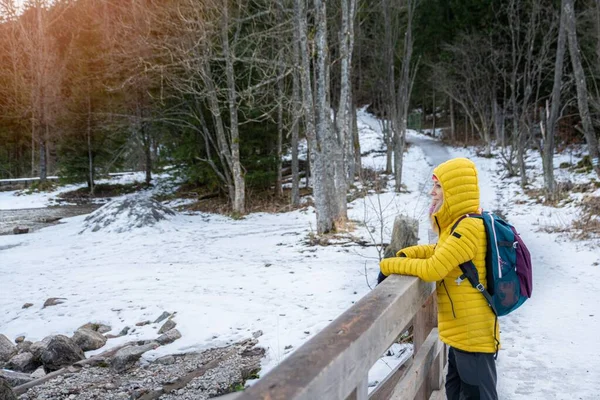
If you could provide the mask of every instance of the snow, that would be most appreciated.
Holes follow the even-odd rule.
[[[281,214],[254,213],[238,220],[207,213],[179,214],[156,222],[153,226],[131,229],[84,230],[86,215],[64,219],[64,223],[26,235],[0,236],[0,332],[12,339],[24,334],[32,342],[51,334],[71,335],[80,326],[90,321],[110,325],[114,335],[126,326],[132,328],[127,336],[108,340],[107,348],[135,339],[156,338],[160,323],[137,327],[136,322],[153,321],[164,311],[177,312],[174,320],[183,337],[177,341],[147,354],[147,358],[223,345],[251,336],[257,330],[264,332],[258,343],[267,349],[262,376],[370,291],[367,281],[374,287],[378,271],[378,248],[353,245],[308,246],[308,239],[315,226],[314,208],[309,207]],[[559,208],[544,206],[522,193],[517,178],[505,178],[497,159],[478,158],[472,149],[441,147],[437,141],[412,131],[407,136],[412,145],[405,155],[404,180],[408,193],[372,193],[349,204],[349,216],[354,222],[353,236],[377,243],[389,240],[394,216],[401,213],[420,219],[420,242],[427,242],[426,210],[432,166],[445,157],[470,156],[479,169],[483,208],[503,210],[510,221],[516,225],[532,253],[534,265],[534,290],[532,299],[514,313],[500,320],[502,346],[497,362],[499,399],[598,399],[597,385],[600,380],[600,314],[596,308],[600,295],[595,287],[600,277],[598,240],[574,241],[567,232],[547,233],[567,227],[578,215],[578,209],[570,202]],[[358,112],[364,166],[380,171],[385,166],[385,153],[381,140],[381,124],[363,109]],[[57,193],[79,187],[71,184],[49,193],[0,192],[0,209],[44,207],[53,203]],[[371,371],[369,382],[377,381],[398,362],[412,354],[410,348],[395,348],[395,353],[379,361]],[[535,187],[541,187],[541,160],[532,152],[527,160]],[[558,181],[586,182],[592,178],[589,174],[577,174],[557,168]],[[144,196],[170,188],[167,174],[156,178],[161,184]],[[42,309],[43,302],[50,297],[66,297],[65,303]],[[555,165],[577,158],[577,151],[556,156]],[[143,180],[143,174],[119,176],[120,182]],[[35,306],[21,309],[28,301]],[[120,219],[115,226],[124,227]],[[577,192],[571,198],[582,198]]]

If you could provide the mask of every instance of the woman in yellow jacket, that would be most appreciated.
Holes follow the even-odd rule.
[[[483,221],[478,218],[460,218],[470,213],[478,213],[480,209],[478,174],[473,162],[465,158],[456,158],[443,163],[434,169],[430,215],[433,228],[439,237],[437,244],[412,246],[399,251],[396,257],[381,260],[380,267],[383,275],[396,274],[416,276],[425,281],[437,281],[438,325],[440,339],[450,347],[448,373],[446,379],[447,399],[497,399],[496,382],[495,354],[499,347],[499,329],[497,318],[488,304],[484,296],[465,279],[459,265],[472,260],[477,269],[481,283],[486,284],[486,237]]]

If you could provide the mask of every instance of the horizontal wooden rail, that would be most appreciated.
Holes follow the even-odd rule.
[[[366,380],[370,369],[395,340],[411,323],[414,317],[435,291],[435,285],[412,277],[392,275],[314,337],[289,356],[278,366],[241,394],[235,400],[312,400],[316,399],[343,400],[349,398],[366,399]],[[437,347],[430,351],[440,351]]]

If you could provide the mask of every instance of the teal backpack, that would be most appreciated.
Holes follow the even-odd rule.
[[[486,232],[487,243],[486,262],[486,275],[487,291],[481,283],[475,266],[471,260],[459,266],[463,273],[461,279],[467,279],[475,289],[481,292],[486,299],[496,316],[503,316],[508,314],[520,307],[531,296],[533,283],[531,258],[530,253],[514,227],[496,215],[490,212],[484,212],[480,214],[468,214],[459,218],[452,228],[452,234],[463,218],[478,218],[483,220]]]

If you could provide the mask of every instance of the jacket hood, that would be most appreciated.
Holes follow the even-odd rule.
[[[470,213],[478,213],[480,205],[480,195],[478,181],[478,174],[475,165],[471,160],[464,158],[455,158],[441,164],[435,168],[433,174],[439,181],[443,191],[443,203],[440,209],[431,216],[438,222],[442,231],[448,227],[457,219],[463,215]]]

